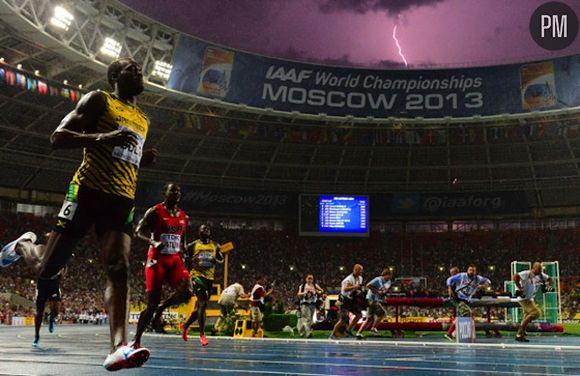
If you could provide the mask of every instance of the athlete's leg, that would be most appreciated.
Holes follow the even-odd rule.
[[[111,352],[113,352],[119,347],[127,344],[129,305],[129,286],[128,282],[129,258],[131,239],[129,235],[120,231],[110,231],[104,233],[101,238],[101,248],[107,281],[105,293],[105,303],[109,317]]]
[[[175,292],[167,299],[157,306],[153,320],[154,327],[157,327],[161,321],[161,318],[164,310],[171,306],[175,306],[186,303],[188,302],[192,295],[192,291],[191,282],[189,278],[183,278],[179,283]]]
[[[155,312],[155,309],[159,303],[161,295],[161,291],[151,291],[147,293],[147,306],[140,314],[134,339],[135,344],[140,344],[142,335],[153,316]]]
[[[202,294],[204,295],[200,298],[198,297],[199,304],[198,307],[198,321],[200,329],[200,337],[205,336],[206,311],[208,304],[209,296],[208,298],[207,294]]]
[[[40,278],[50,278],[56,275],[66,264],[75,248],[79,238],[85,234],[81,234],[73,236],[68,234],[52,231],[49,236],[46,244],[44,247],[40,246],[36,247],[35,251],[38,256],[37,258],[40,262],[33,266],[33,269],[39,273]]]
[[[49,331],[50,333],[54,332],[54,328],[56,319],[58,315],[59,309],[59,305],[60,305],[58,300],[50,300],[49,303],[50,310],[49,315]]]
[[[40,330],[42,324],[45,308],[45,306],[46,300],[42,299],[37,299],[36,304],[36,311],[34,319],[35,327],[35,335],[34,339],[33,344],[34,347],[38,346]]]

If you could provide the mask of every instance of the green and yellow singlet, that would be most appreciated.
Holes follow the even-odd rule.
[[[137,135],[138,145],[128,147],[106,145],[102,144],[85,148],[83,160],[81,165],[72,178],[72,183],[108,193],[134,199],[137,181],[138,170],[142,155],[143,149],[149,126],[149,121],[146,115],[137,107],[121,100],[109,93],[103,91],[107,102],[105,110],[98,120],[95,133],[105,133],[124,128],[131,130]]]
[[[199,266],[194,266],[190,273],[190,277],[203,277],[210,280],[214,280],[215,268],[215,260],[217,252],[219,245],[215,242],[210,240],[209,244],[204,244],[200,239],[194,241],[192,254],[194,258],[199,256]]]

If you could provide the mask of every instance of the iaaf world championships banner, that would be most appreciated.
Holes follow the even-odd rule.
[[[420,70],[380,70],[344,68],[299,63],[259,56],[211,45],[191,37],[181,36],[174,55],[174,66],[168,84],[171,89],[233,103],[291,112],[296,111],[312,114],[324,113],[328,115],[385,118],[390,116],[436,118],[448,116],[461,117],[482,116],[580,106],[580,55],[533,63],[462,69]]]

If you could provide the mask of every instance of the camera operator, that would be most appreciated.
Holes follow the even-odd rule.
[[[541,313],[539,309],[535,303],[534,298],[539,288],[544,292],[549,292],[553,290],[552,285],[552,278],[546,274],[542,272],[542,266],[540,261],[535,261],[532,266],[531,270],[522,271],[514,275],[513,280],[517,287],[516,296],[520,297],[519,303],[522,307],[524,313],[524,317],[516,335],[515,340],[519,342],[529,342],[526,336],[526,327],[531,321],[540,317]]]
[[[256,336],[258,332],[261,328],[264,310],[265,310],[265,298],[271,295],[273,291],[273,283],[268,285],[266,276],[259,276],[256,283],[253,288],[251,292],[251,312],[253,332],[253,336]]]
[[[299,287],[297,295],[300,300],[300,318],[298,324],[298,331],[301,337],[312,338],[312,331],[313,317],[316,309],[319,296],[324,292],[320,286],[314,282],[314,277],[312,274],[308,274],[305,278],[305,283],[301,284]]]
[[[340,303],[340,315],[339,320],[335,325],[329,339],[337,339],[336,335],[342,327],[346,327],[345,332],[348,336],[353,337],[355,336],[352,329],[362,316],[361,310],[363,308],[360,303],[360,295],[364,300],[363,289],[363,279],[362,274],[363,270],[363,266],[359,264],[355,264],[353,268],[353,272],[344,279],[341,284],[341,292],[339,297]],[[351,313],[355,316],[349,325],[349,313]]]

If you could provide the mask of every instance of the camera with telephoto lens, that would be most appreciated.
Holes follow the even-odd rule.
[[[313,295],[314,295],[312,291],[307,291],[309,292],[306,292],[304,296],[305,300],[309,300],[312,299]]]

